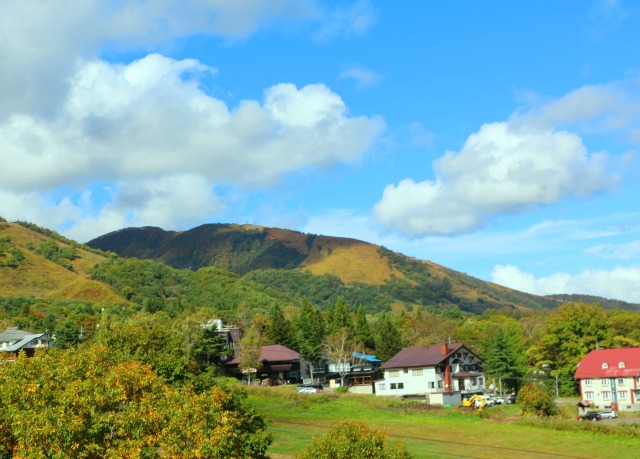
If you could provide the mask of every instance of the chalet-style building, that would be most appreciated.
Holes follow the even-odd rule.
[[[327,370],[326,378],[329,382],[333,381],[337,384],[341,384],[341,377],[344,372],[344,384],[349,387],[349,392],[356,393],[370,394],[373,393],[373,381],[379,377],[380,371],[381,360],[374,356],[353,351],[351,361],[340,364],[327,360],[326,366]]]
[[[640,411],[640,348],[623,348],[619,349],[599,349],[592,351],[581,360],[574,376],[579,382],[582,403],[592,409],[610,409],[616,411]]]
[[[17,327],[10,327],[0,334],[0,349],[4,354],[3,356],[4,360],[14,360],[18,355],[20,351],[23,351],[27,357],[32,357],[36,349],[44,347],[49,347],[49,336],[45,333],[32,333],[27,331],[21,330]]]
[[[384,379],[375,382],[375,391],[378,396],[399,396],[426,399],[427,403],[435,405],[454,404],[461,404],[462,396],[469,393],[479,393],[484,391],[485,379],[482,360],[462,344],[458,343],[446,343],[439,345],[405,348],[380,367],[384,374]]]
[[[254,369],[250,372],[255,374],[255,378],[266,384],[281,384],[285,382],[298,382],[300,375],[300,357],[299,353],[281,345],[268,345],[260,347],[260,354],[258,359],[261,363],[261,367]],[[236,355],[233,359],[225,363],[224,367],[227,374],[241,378],[245,374],[239,366],[240,362],[239,355]]]

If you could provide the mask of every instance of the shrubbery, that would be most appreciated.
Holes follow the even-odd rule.
[[[304,449],[301,454],[296,457],[300,459],[409,459],[414,456],[405,449],[402,443],[392,444],[388,443],[386,432],[379,430],[373,430],[364,423],[346,421],[336,426],[331,430],[322,436],[313,438],[313,443]]]
[[[521,407],[524,415],[549,416],[557,414],[558,410],[550,394],[535,384],[529,384],[522,387],[517,397],[517,402]]]

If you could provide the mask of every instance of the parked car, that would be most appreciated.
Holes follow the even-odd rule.
[[[496,405],[504,404],[505,402],[504,398],[502,397],[497,396],[493,396],[493,398],[495,402]]]
[[[599,412],[601,419],[611,419],[616,418],[618,417],[616,412],[611,410],[607,411],[605,411]]]
[[[513,394],[509,396],[506,401],[507,404],[514,404],[516,401],[516,396],[517,395]]]
[[[306,393],[313,394],[317,393],[317,389],[313,387],[304,387],[297,389],[298,393]]]
[[[586,414],[579,417],[578,419],[582,421],[586,420],[595,421],[599,421],[602,419],[600,413],[596,412],[587,412]]]
[[[301,384],[296,387],[296,391],[300,392],[304,391],[308,393],[315,393],[318,391],[322,390],[322,386],[319,384]],[[306,389],[313,389],[313,392],[310,391],[306,391]]]

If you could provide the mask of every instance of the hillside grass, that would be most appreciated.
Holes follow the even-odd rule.
[[[71,261],[72,271],[47,259],[30,249],[50,240],[49,236],[37,232],[16,223],[3,223],[0,235],[10,237],[12,242],[24,255],[24,262],[15,268],[5,267],[0,267],[0,291],[3,296],[10,297],[33,296],[37,298],[60,299],[70,299],[97,302],[121,302],[126,301],[104,284],[90,279],[89,272],[94,265],[107,259],[104,256],[85,250],[80,245],[77,249],[77,258]],[[61,242],[56,242],[62,246],[67,245]]]
[[[331,274],[337,276],[346,284],[358,282],[370,285],[381,285],[394,277],[400,278],[404,277],[401,272],[391,267],[387,258],[380,253],[378,246],[348,239],[332,238],[319,236],[314,239],[314,246],[310,249],[308,257],[303,264],[303,268],[316,275]]]
[[[398,400],[372,396],[327,393],[323,394],[297,394],[293,388],[285,386],[276,388],[249,388],[250,396],[254,403],[270,419],[275,438],[268,452],[273,459],[290,459],[312,441],[313,436],[321,435],[341,420],[362,420],[373,428],[384,429],[392,442],[401,441],[418,458],[435,457],[509,458],[513,457],[542,458],[556,457],[573,458],[597,458],[602,457],[637,458],[640,438],[625,436],[623,425],[600,423],[580,423],[571,418],[547,420],[522,419],[517,406],[509,405],[494,407],[480,412],[459,408],[443,409],[429,408],[423,405],[403,403]]]

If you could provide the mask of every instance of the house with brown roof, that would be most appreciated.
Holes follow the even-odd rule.
[[[300,377],[300,357],[299,353],[284,346],[278,344],[276,345],[260,346],[260,354],[258,359],[261,363],[260,367],[250,372],[255,374],[258,379],[266,384],[281,384],[287,381],[297,382]],[[239,366],[241,358],[237,355],[224,365],[226,374],[238,377],[242,377],[243,371]]]
[[[610,409],[616,411],[640,411],[640,348],[623,348],[619,349],[600,349],[594,350],[587,354],[580,362],[574,376],[579,382],[581,396],[583,403],[593,409]]]
[[[19,329],[19,327],[9,327],[0,334],[0,351],[4,351],[4,360],[14,360],[18,355],[21,350],[29,357],[33,356],[37,348],[49,347],[49,336],[45,333],[33,333]]]
[[[425,398],[429,404],[442,405],[449,403],[456,404],[460,403],[463,395],[471,393],[484,393],[485,377],[483,370],[483,361],[461,343],[444,343],[440,345],[404,348],[379,368],[384,371],[384,379],[375,382],[375,391],[378,396],[399,396]]]

